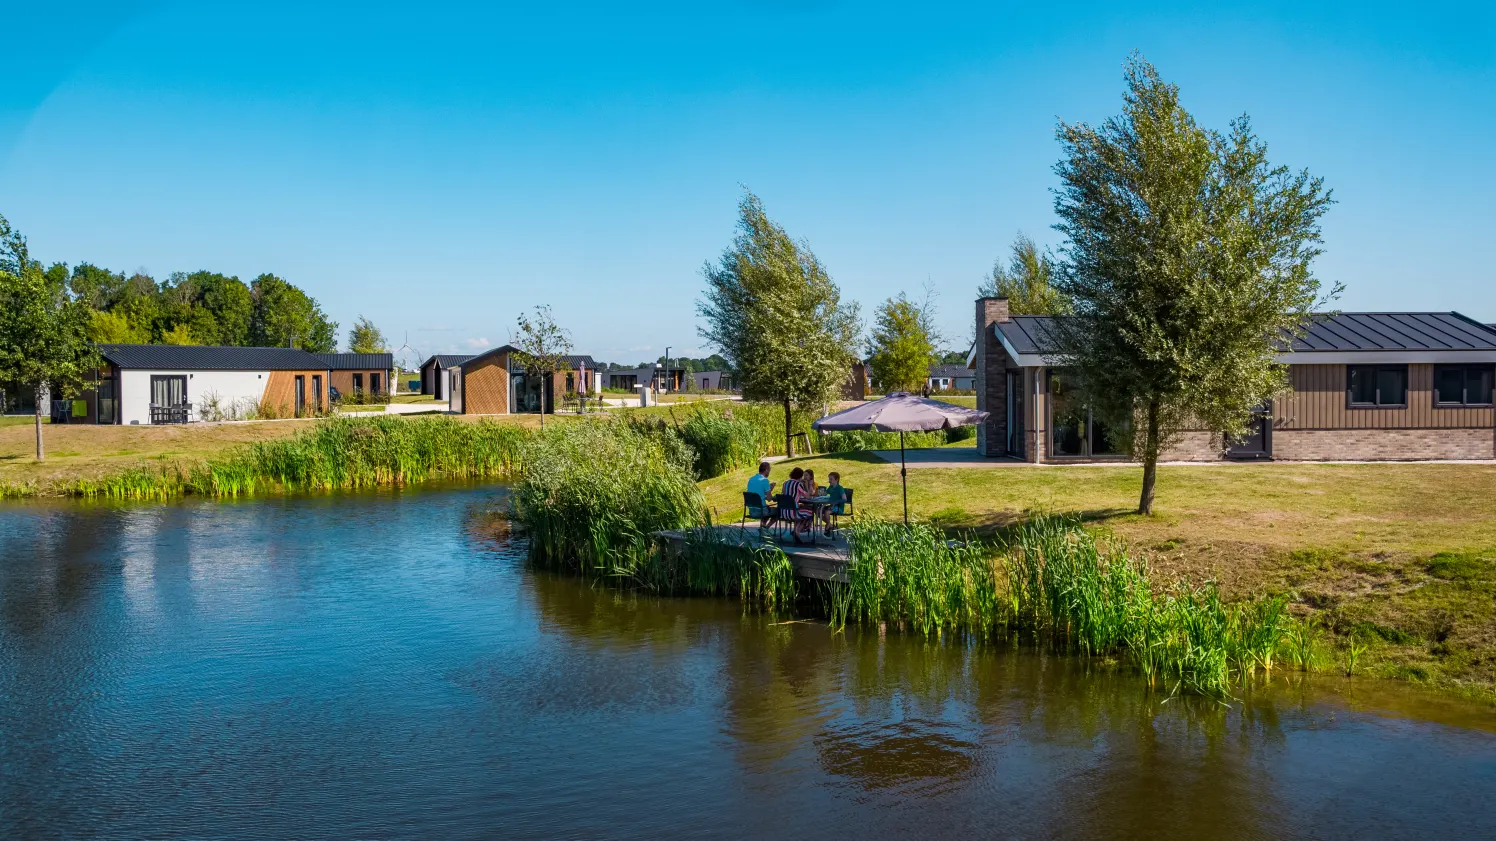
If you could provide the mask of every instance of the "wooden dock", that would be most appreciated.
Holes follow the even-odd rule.
[[[782,540],[776,539],[771,528],[761,533],[756,523],[743,526],[712,526],[718,537],[729,543],[748,549],[758,549],[764,547],[777,547],[788,557],[798,576],[809,579],[847,583],[846,569],[850,558],[850,548],[842,530],[829,538],[817,533],[814,545],[807,543],[797,545],[790,539],[787,529]],[[656,531],[655,536],[671,543],[684,543],[688,535],[684,531]]]

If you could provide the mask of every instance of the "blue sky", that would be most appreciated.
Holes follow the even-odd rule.
[[[1194,6],[933,4],[743,2],[660,4],[328,4],[215,2],[7,3],[7,84],[0,86],[0,211],[27,235],[37,258],[152,272],[211,269],[244,278],[269,270],[305,287],[345,329],[362,313],[422,353],[482,348],[507,340],[519,310],[546,302],[573,332],[578,351],[629,364],[664,352],[704,353],[695,328],[702,267],[730,242],[741,186],[757,191],[774,217],[817,252],[847,296],[869,310],[887,296],[933,285],[947,334],[967,337],[975,287],[1020,229],[1051,245],[1056,120],[1098,122],[1120,110],[1121,62],[1136,48],[1181,88],[1185,104],[1211,128],[1248,112],[1276,161],[1323,176],[1336,193],[1317,275],[1346,285],[1342,309],[1455,309],[1496,322],[1496,271],[1488,254],[1496,235],[1496,12],[1478,7],[1360,3],[1334,9],[1293,2],[1220,11]]]

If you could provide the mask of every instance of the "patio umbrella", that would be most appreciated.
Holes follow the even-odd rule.
[[[908,525],[907,474],[903,432],[934,431],[978,424],[986,419],[989,413],[912,395],[905,392],[896,392],[886,396],[822,418],[813,423],[812,427],[819,431],[843,431],[866,430],[900,433],[901,480],[903,487],[905,521]]]

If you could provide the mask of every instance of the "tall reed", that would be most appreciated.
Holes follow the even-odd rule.
[[[1161,587],[1152,582],[1144,563],[1115,547],[1103,546],[1073,518],[1043,517],[1023,525],[1002,545],[982,547],[972,542],[948,541],[940,531],[928,525],[906,526],[861,518],[850,529],[852,553],[845,594],[832,598],[833,621],[894,622],[925,634],[957,630],[986,635],[997,629],[1031,632],[1090,657],[1119,658],[1130,661],[1153,683],[1214,696],[1226,696],[1234,679],[1272,668],[1279,651],[1291,651],[1292,628],[1283,597],[1226,604],[1213,583]]]

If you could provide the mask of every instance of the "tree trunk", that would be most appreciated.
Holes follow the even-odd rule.
[[[45,458],[45,454],[42,423],[44,399],[50,396],[50,392],[45,384],[39,384],[36,389],[35,402],[35,419],[36,459],[42,462]]]
[[[793,443],[791,421],[791,403],[789,399],[785,399],[784,403],[786,458],[793,457]]]
[[[1144,515],[1152,515],[1156,480],[1157,463],[1159,452],[1159,407],[1156,399],[1148,402],[1143,458],[1144,464],[1143,481],[1138,513]]]

